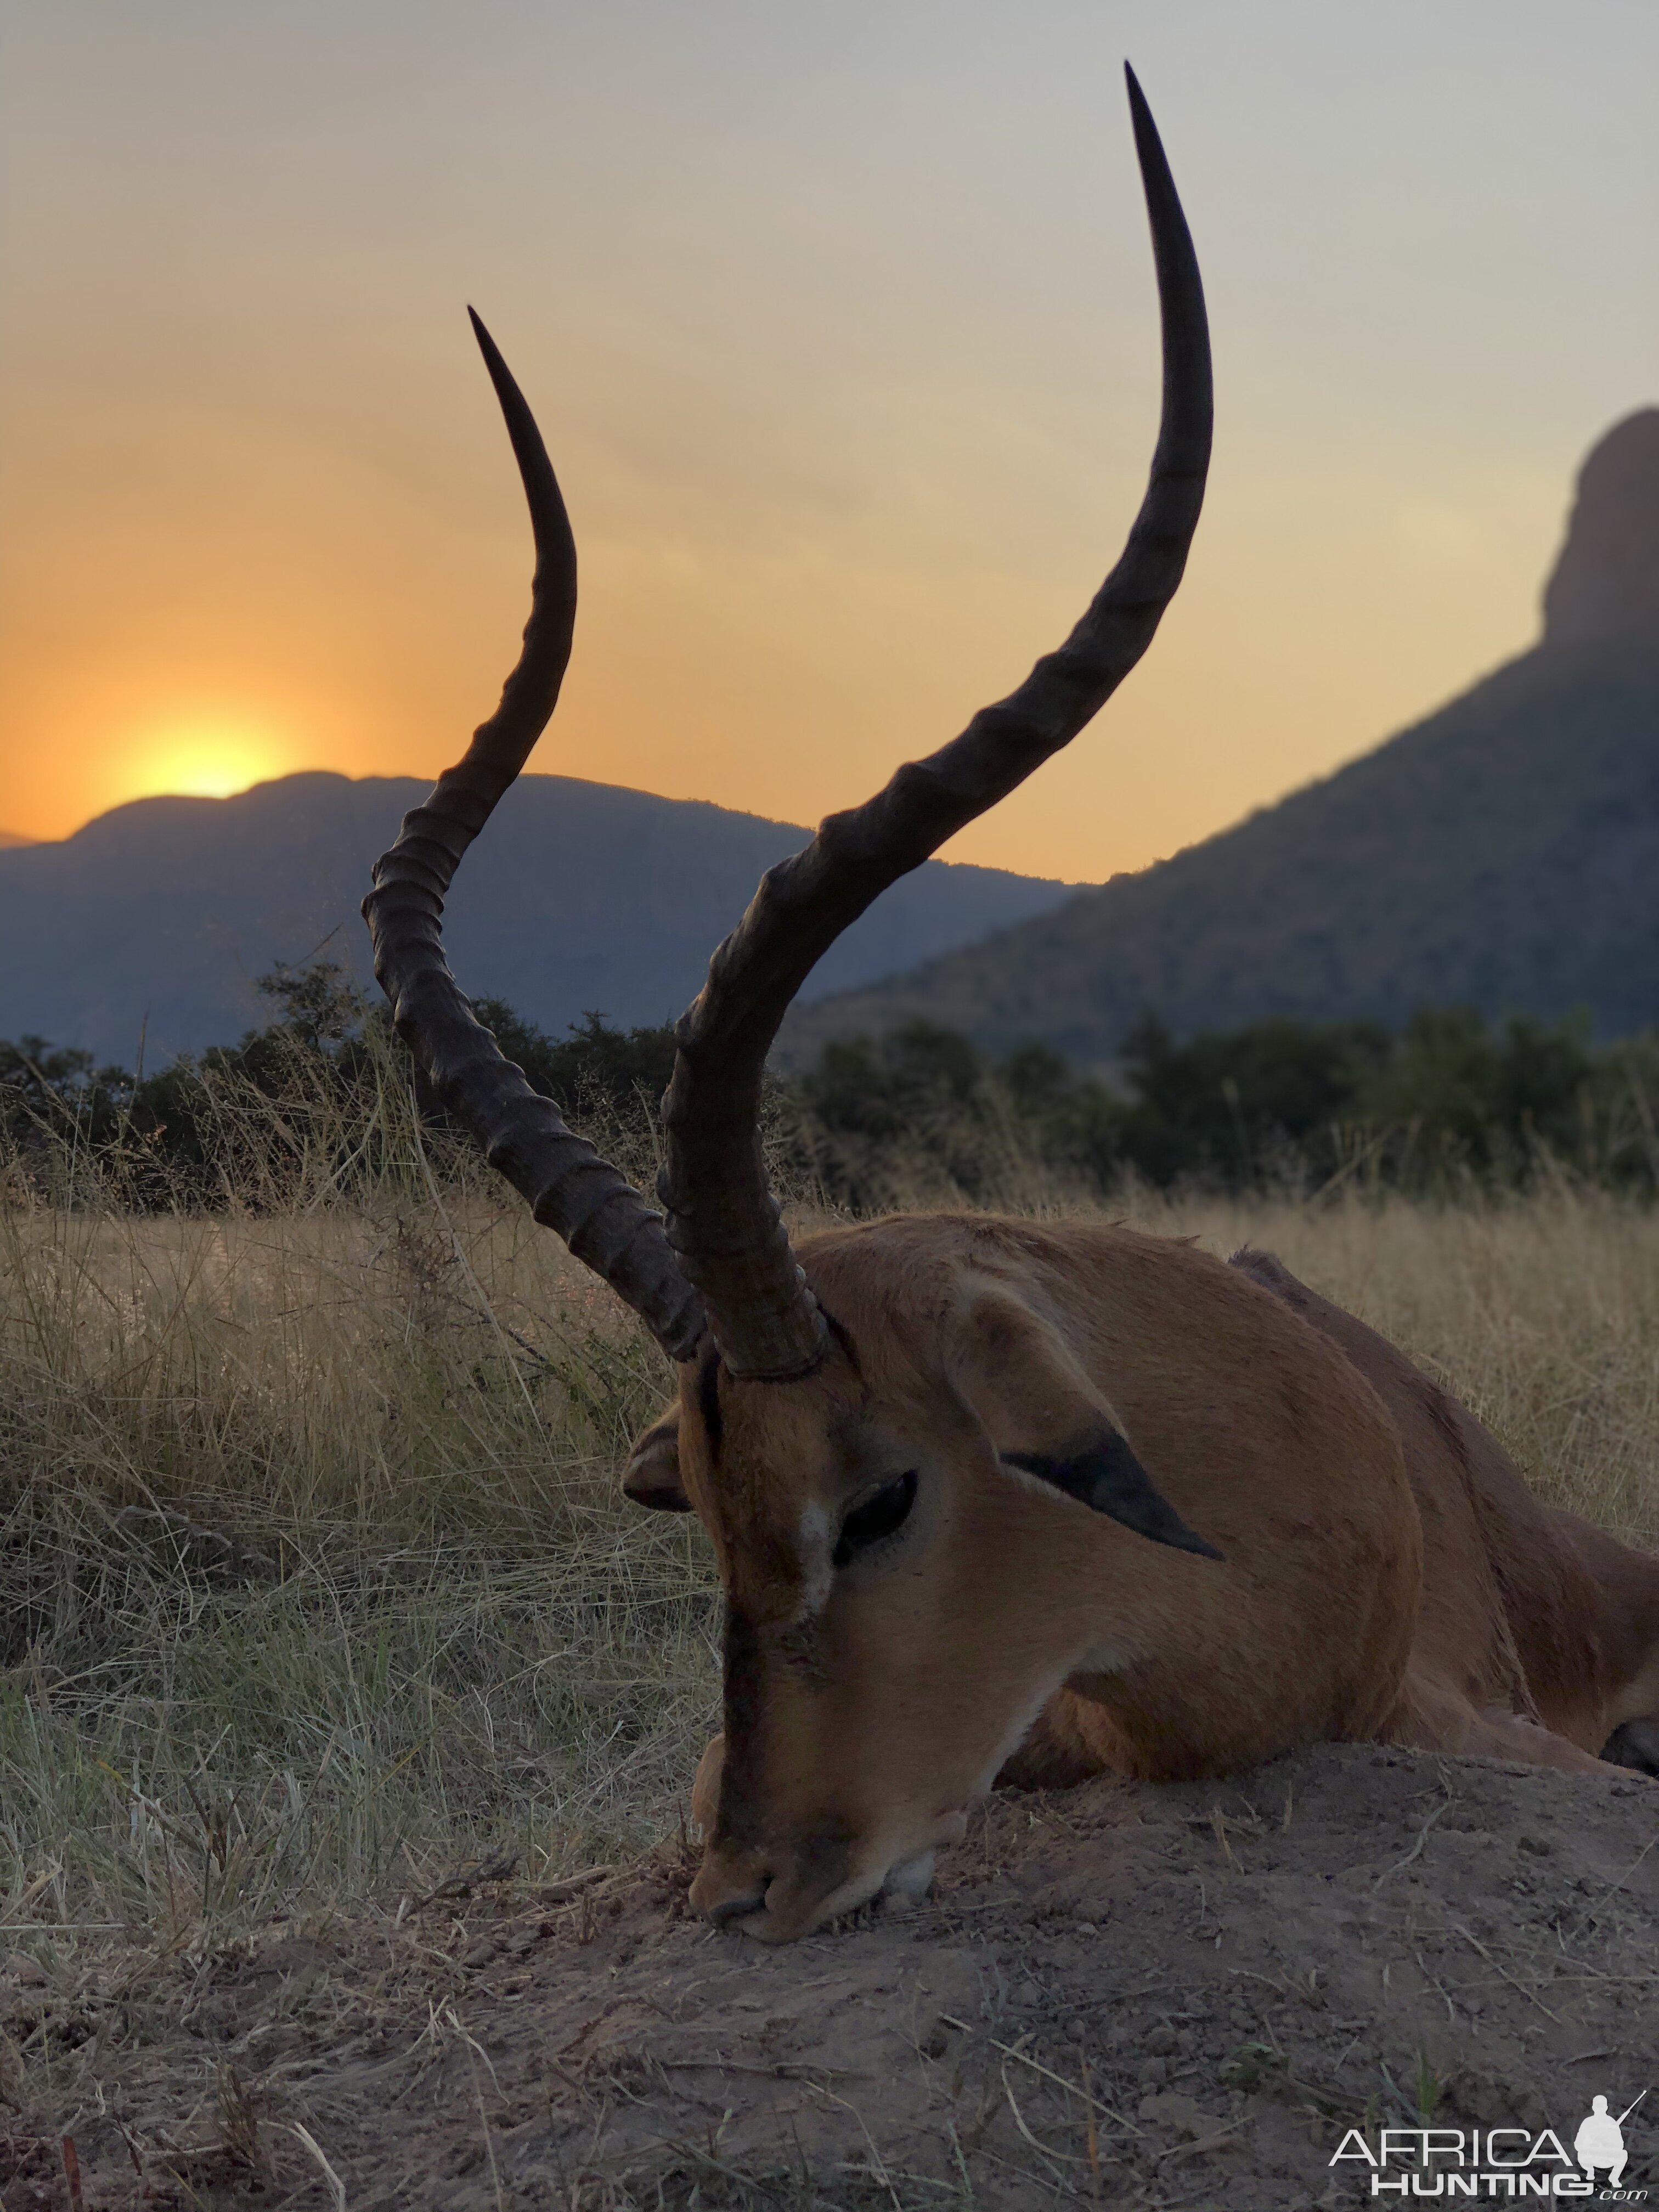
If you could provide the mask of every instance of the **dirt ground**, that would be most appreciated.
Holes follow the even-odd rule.
[[[1233,1784],[1152,1788],[1104,1782],[1044,1796],[999,1796],[941,1868],[934,1897],[902,1915],[882,1911],[778,1952],[703,1925],[685,1909],[693,1855],[677,1840],[639,1864],[550,1891],[477,1873],[428,1900],[392,1899],[380,1917],[276,1922],[250,1938],[141,1948],[97,1933],[73,1943],[1,1932],[0,2084],[0,2200],[6,2210],[191,2206],[395,2207],[863,2206],[1212,2205],[1240,2212],[1371,2202],[1368,2167],[1329,2160],[1351,2126],[1553,2127],[1568,2143],[1598,2091],[1620,2112],[1659,2076],[1659,1787],[1357,1747],[1326,1747]],[[1631,2119],[1625,2186],[1659,2203],[1659,2110]]]

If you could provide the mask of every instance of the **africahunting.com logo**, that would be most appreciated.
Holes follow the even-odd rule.
[[[1363,2168],[1373,2198],[1504,2199],[1570,2198],[1602,2203],[1645,2203],[1650,2195],[1647,2188],[1623,2186],[1631,2156],[1624,2127],[1647,2094],[1646,2089],[1615,2116],[1605,2094],[1596,2094],[1568,2145],[1557,2131],[1507,2128],[1464,2130],[1447,2127],[1384,2128],[1373,2134],[1351,2128],[1329,2160],[1332,2168]]]

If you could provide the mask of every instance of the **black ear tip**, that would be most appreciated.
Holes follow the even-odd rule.
[[[1191,1529],[1156,1488],[1126,1438],[1115,1428],[1106,1427],[1069,1457],[1006,1450],[999,1455],[1002,1463],[1042,1480],[1085,1506],[1153,1542],[1220,1562],[1225,1556]]]
[[[1204,1559],[1224,1564],[1225,1555],[1187,1525],[1169,1503],[1154,1492],[1151,1494],[1156,1501],[1156,1508],[1139,1526],[1139,1532],[1167,1547]]]

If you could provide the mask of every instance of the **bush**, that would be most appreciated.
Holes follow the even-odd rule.
[[[1148,1014],[1126,1040],[1122,1064],[1135,1100],[1125,1117],[1123,1155],[1149,1181],[1165,1188],[1182,1176],[1203,1176],[1234,1189],[1255,1182],[1289,1153],[1329,1172],[1340,1164],[1341,1144],[1334,1133],[1345,1123],[1364,1119],[1364,1101],[1393,1049],[1387,1030],[1370,1024],[1317,1025],[1274,1018],[1231,1032],[1201,1035],[1178,1047],[1157,1019]]]
[[[493,1034],[505,1055],[522,1068],[534,1088],[553,1100],[566,1116],[599,1111],[629,1115],[645,1107],[653,1113],[672,1075],[675,1051],[672,1025],[620,1030],[608,1026],[600,1012],[591,1011],[556,1041],[498,999],[484,998],[472,1001],[475,1015]]]
[[[1398,1036],[1371,1023],[1317,1024],[1279,1018],[1177,1042],[1151,1013],[1126,1038],[1115,1083],[1077,1072],[1049,1048],[1030,1044],[995,1060],[957,1033],[918,1019],[885,1035],[830,1042],[805,1073],[767,1083],[765,1143],[782,1182],[861,1211],[921,1201],[1016,1205],[1112,1192],[1130,1175],[1162,1190],[1192,1182],[1224,1190],[1317,1188],[1340,1177],[1422,1193],[1520,1188],[1559,1171],[1646,1198],[1659,1186],[1659,1041],[1649,1035],[1596,1048],[1583,1025],[1516,1017],[1495,1026],[1468,1008],[1420,1010]],[[0,1046],[0,1139],[15,1165],[40,1187],[90,1175],[123,1203],[142,1208],[291,1203],[297,1197],[410,1170],[412,1127],[447,1152],[446,1174],[461,1174],[465,1141],[419,1084],[386,1017],[330,961],[259,978],[275,1018],[264,1027],[143,1079],[33,1037]],[[474,1005],[510,1060],[640,1183],[649,1188],[659,1144],[658,1109],[675,1062],[672,1028],[614,1029],[595,1011],[555,1039],[496,999]]]
[[[918,1187],[918,1157],[932,1161],[938,1182],[975,1200],[988,1197],[996,1171],[987,1165],[993,1138],[1023,1149],[1035,1164],[1101,1194],[1132,1174],[1164,1190],[1189,1182],[1224,1189],[1316,1187],[1358,1173],[1370,1182],[1426,1194],[1526,1187],[1542,1175],[1566,1172],[1647,1198],[1659,1187],[1659,1041],[1646,1036],[1595,1049],[1581,1022],[1549,1024],[1519,1016],[1495,1027],[1468,1008],[1420,1011],[1398,1037],[1372,1023],[1312,1024],[1280,1018],[1179,1042],[1149,1013],[1124,1042],[1117,1090],[1034,1045],[994,1061],[957,1035],[918,1022],[876,1041],[860,1038],[828,1044],[798,1091],[817,1142],[808,1147],[829,1194],[855,1206],[878,1202],[891,1156],[905,1155],[910,1187]]]

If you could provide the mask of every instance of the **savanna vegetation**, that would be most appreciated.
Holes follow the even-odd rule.
[[[549,1873],[634,1849],[675,1823],[717,1701],[715,1582],[696,1528],[625,1507],[616,1488],[620,1455],[672,1382],[651,1341],[415,1094],[403,1050],[332,970],[272,977],[273,1022],[238,1045],[137,1080],[32,1042],[6,1050],[0,1246],[0,1899],[11,1923],[240,1921],[307,1896],[354,1899],[501,1850]],[[1659,1218],[1652,1212],[1654,1060],[1645,1042],[1597,1054],[1575,1033],[1425,1015],[1405,1034],[1272,1024],[1181,1046],[1144,1023],[1111,1089],[1034,1051],[990,1062],[948,1033],[915,1027],[879,1045],[837,1045],[773,1102],[772,1164],[801,1222],[886,1205],[988,1203],[1038,1213],[1105,1209],[1222,1250],[1257,1240],[1449,1376],[1511,1444],[1544,1491],[1638,1537],[1659,1523]],[[665,1079],[669,1036],[586,1025],[557,1042],[487,1006],[505,1045],[639,1181],[653,1174],[650,1100]]]
[[[825,1042],[811,1068],[772,1085],[773,1134],[792,1183],[858,1211],[931,1199],[986,1203],[1037,1170],[1049,1189],[1106,1200],[1127,1177],[1159,1189],[1316,1191],[1339,1182],[1440,1199],[1525,1188],[1560,1176],[1648,1200],[1659,1190],[1659,1037],[1650,1032],[1598,1048],[1583,1021],[1548,1024],[1522,1015],[1494,1025],[1473,1009],[1420,1009],[1397,1034],[1370,1022],[1316,1024],[1276,1018],[1176,1042],[1154,1014],[1145,1014],[1122,1040],[1111,1079],[1078,1072],[1049,1048],[1032,1043],[993,1057],[956,1032],[917,1018],[881,1036]],[[328,961],[261,978],[273,1018],[240,1041],[140,1077],[37,1038],[0,1043],[0,1133],[25,1172],[94,1160],[134,1206],[222,1203],[276,1196],[314,1152],[320,1115],[350,1135],[338,1164],[349,1180],[387,1139],[385,1083],[407,1089],[410,1073],[386,1032],[385,1017]],[[653,1111],[673,1067],[672,1028],[615,1029],[596,1012],[556,1040],[495,998],[476,1005],[505,1051],[569,1117],[603,1127],[607,1147],[649,1151]],[[443,1114],[418,1097],[422,1127],[441,1134]],[[258,1133],[240,1133],[252,1109]]]
[[[879,1039],[828,1043],[793,1093],[799,1137],[822,1187],[854,1206],[891,1204],[919,1182],[976,1199],[995,1199],[1012,1162],[1103,1200],[1127,1179],[1157,1189],[1312,1194],[1346,1184],[1440,1200],[1525,1189],[1559,1176],[1650,1199],[1659,1186],[1659,1042],[1644,1036],[1597,1049],[1579,1024],[1547,1025],[1520,1017],[1494,1028],[1472,1010],[1424,1010],[1397,1036],[1370,1023],[1316,1024],[1274,1019],[1177,1043],[1154,1016],[1144,1017],[1124,1041],[1114,1083],[1077,1073],[1054,1052],[1030,1045],[994,1060],[953,1033],[918,1020]]]

